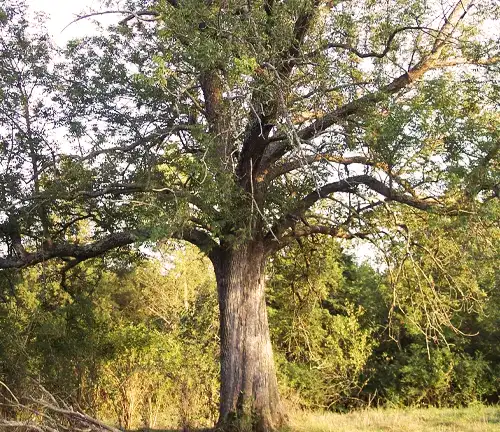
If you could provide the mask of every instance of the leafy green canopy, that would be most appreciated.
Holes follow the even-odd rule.
[[[208,252],[254,240],[262,241],[270,254],[299,237],[323,234],[349,239],[358,237],[375,240],[397,225],[401,205],[438,214],[478,213],[481,204],[498,196],[498,41],[494,32],[486,31],[484,19],[497,23],[499,12],[496,2],[469,0],[446,4],[427,2],[329,2],[317,0],[272,1],[172,1],[123,3],[124,19],[102,35],[69,42],[62,62],[48,68],[55,51],[42,31],[33,32],[24,18],[25,6],[12,1],[2,8],[0,69],[1,127],[0,168],[1,188],[0,233],[3,246],[0,268],[15,268],[63,257],[67,268],[119,246],[171,236],[188,240]]]

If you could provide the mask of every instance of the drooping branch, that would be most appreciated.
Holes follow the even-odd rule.
[[[47,261],[55,259],[64,259],[67,263],[64,270],[66,271],[86,260],[100,256],[111,250],[135,243],[144,241],[151,237],[152,231],[148,229],[141,229],[114,233],[110,234],[99,240],[85,244],[63,242],[56,244],[45,245],[42,249],[35,252],[28,252],[23,249],[25,253],[12,256],[0,257],[0,269],[22,268],[32,266]],[[171,234],[172,238],[174,238],[186,241],[198,247],[202,250],[208,253],[219,245],[217,244],[208,233],[191,227],[187,227]]]
[[[111,234],[98,241],[82,245],[77,242],[58,241],[54,238],[49,241],[44,241],[40,249],[33,252],[23,245],[21,229],[15,217],[11,216],[8,221],[0,225],[0,234],[9,248],[6,256],[0,258],[0,269],[19,268],[35,265],[53,259],[63,259],[66,263],[63,273],[74,267],[83,261],[102,255],[110,250],[148,239],[151,235],[151,230],[143,229]],[[62,200],[69,202],[79,199],[94,199],[110,195],[114,196],[150,193],[161,196],[169,200],[186,199],[190,204],[202,211],[206,209],[205,203],[195,195],[185,191],[174,190],[170,188],[156,188],[145,185],[133,183],[115,183],[101,189],[82,191],[60,194],[51,197],[52,200]],[[189,224],[171,234],[171,237],[187,241],[197,246],[203,251],[208,252],[217,246],[206,228],[196,229]],[[80,220],[90,218],[91,214],[75,217],[69,222],[63,224],[58,233],[63,234],[68,227]],[[34,195],[25,199],[28,201],[46,201],[47,197],[43,195]]]
[[[57,258],[66,259],[73,259],[79,262],[102,255],[108,251],[134,243],[148,237],[149,233],[146,231],[134,230],[136,231],[120,232],[111,234],[97,241],[81,245],[77,243],[71,243],[65,242],[31,253],[26,252],[23,256],[15,257],[0,257],[0,269],[17,268],[21,268],[38,264],[42,262]]]
[[[437,206],[436,201],[417,197],[394,189],[388,186],[383,182],[369,175],[358,175],[349,177],[349,178],[325,185],[317,190],[311,192],[302,199],[299,205],[302,212],[310,208],[318,201],[327,197],[336,192],[353,192],[358,186],[363,185],[386,198],[387,200],[394,201],[422,210],[428,210],[433,207]]]
[[[364,185],[381,195],[390,201],[394,201],[422,210],[429,210],[437,207],[440,205],[433,199],[426,199],[417,197],[415,194],[411,195],[394,189],[388,186],[383,182],[369,175],[352,176],[349,180],[352,184]]]

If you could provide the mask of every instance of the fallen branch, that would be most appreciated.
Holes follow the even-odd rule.
[[[8,408],[13,418],[9,419],[0,419],[0,430],[6,430],[12,428],[19,430],[42,432],[78,431],[93,432],[123,432],[119,429],[111,426],[80,411],[76,411],[62,402],[64,406],[62,408],[55,398],[43,386],[38,385],[41,394],[39,398],[27,397],[16,397],[13,393],[4,383],[0,383],[8,392],[9,396],[2,396],[5,402],[1,402],[0,406],[4,406]],[[51,401],[50,403],[43,399],[48,396]]]

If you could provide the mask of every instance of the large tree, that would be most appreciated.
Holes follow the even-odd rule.
[[[0,234],[3,245],[0,267],[5,271],[60,259],[63,273],[85,260],[128,245],[174,237],[193,243],[208,255],[215,269],[220,310],[221,365],[220,426],[234,424],[264,431],[275,429],[286,420],[279,398],[265,303],[266,259],[300,237],[323,234],[346,239],[384,240],[390,228],[408,229],[397,220],[402,205],[420,212],[459,216],[474,213],[481,204],[498,196],[499,117],[498,112],[498,6],[492,1],[427,2],[323,1],[317,0],[131,1],[110,12],[124,15],[103,35],[70,42],[62,64],[49,66],[53,50],[43,33],[34,32],[24,18],[24,6],[14,3],[2,10],[0,49],[0,188]]]

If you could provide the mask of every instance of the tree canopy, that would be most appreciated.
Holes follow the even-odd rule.
[[[21,4],[4,7],[2,25],[2,237],[5,247],[1,268],[21,267],[52,258],[71,258],[77,262],[125,244],[168,236],[183,238],[209,250],[217,243],[238,243],[259,233],[274,251],[296,237],[320,233],[346,238],[369,236],[379,230],[374,215],[399,202],[418,209],[449,213],[469,210],[478,194],[483,201],[497,195],[498,178],[494,162],[498,152],[497,35],[480,22],[497,14],[495,2],[469,2],[445,5],[422,2],[377,4],[373,2],[295,2],[205,3],[185,1],[156,3],[144,11],[142,5],[128,4],[129,15],[103,36],[71,41],[64,53],[66,61],[56,65],[51,59],[56,53],[45,34],[31,32]],[[96,241],[84,245],[71,242],[72,236],[84,226]]]

